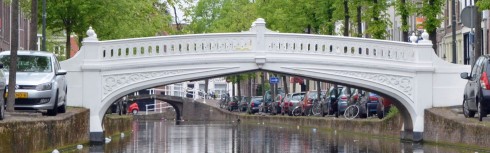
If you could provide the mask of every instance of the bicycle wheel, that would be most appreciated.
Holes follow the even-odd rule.
[[[317,104],[311,108],[312,114],[315,115],[315,116],[320,114],[322,110],[321,107],[321,105],[319,104]]]
[[[352,105],[347,108],[346,109],[344,113],[344,117],[347,119],[352,119],[356,118],[359,113],[359,107],[355,105]]]
[[[299,107],[297,107],[293,109],[292,114],[295,116],[301,116],[302,115],[301,111]]]

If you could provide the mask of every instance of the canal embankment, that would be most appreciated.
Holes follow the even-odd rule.
[[[489,149],[488,148],[490,145],[490,123],[488,120],[481,122],[476,119],[478,118],[465,118],[463,114],[460,105],[455,107],[434,108],[425,110],[425,116],[424,141],[429,143],[446,144],[458,146],[463,147],[476,147]]]
[[[85,146],[89,144],[89,133],[90,129],[89,122],[90,112],[87,108],[69,107],[68,108],[66,113],[60,113],[56,116],[46,116],[39,112],[21,112],[7,113],[5,119],[0,122],[0,153],[50,152],[56,149],[60,150],[63,148],[67,148],[74,147],[81,144]],[[130,115],[120,115],[107,114],[104,119],[105,136],[119,135],[121,133],[131,133],[133,122],[133,117]]]
[[[68,108],[66,113],[61,113],[56,116],[44,116],[39,113],[8,113],[6,117],[7,118],[0,122],[0,152],[5,153],[13,152],[18,153],[37,152],[47,150],[52,150],[59,147],[65,146],[69,146],[86,143],[89,141],[89,110],[84,108],[72,108]]]
[[[126,115],[110,114],[106,114],[103,121],[104,131],[105,129],[104,134],[107,138],[108,137],[116,135],[120,135],[122,133],[131,133],[131,131],[133,127],[133,115]]]
[[[376,118],[361,119],[347,120],[349,119],[330,117],[298,117],[275,115],[276,116],[266,115],[250,115],[242,113],[230,112],[212,105],[199,102],[192,103],[192,108],[199,108],[194,111],[194,116],[198,115],[197,121],[212,115],[211,119],[235,121],[239,119],[243,122],[250,122],[250,123],[287,125],[295,127],[309,127],[322,128],[339,131],[380,136],[385,137],[400,137],[400,131],[403,121],[399,114],[387,117],[381,120]],[[424,142],[437,144],[452,145],[459,147],[474,147],[486,149],[490,146],[490,123],[487,118],[484,122],[480,122],[475,118],[465,118],[459,105],[453,107],[433,108],[425,110],[425,126],[423,137]],[[182,116],[189,120],[193,120],[192,115]]]

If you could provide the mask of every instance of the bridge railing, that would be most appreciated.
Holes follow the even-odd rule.
[[[202,34],[188,35],[166,36],[153,37],[147,38],[125,39],[121,40],[101,41],[95,44],[91,44],[97,46],[97,52],[99,59],[108,60],[114,59],[135,58],[153,56],[161,56],[187,54],[199,54],[211,52],[226,52],[235,51],[252,50],[256,35],[248,33],[232,33],[230,34]]]
[[[338,36],[296,34],[274,33],[265,34],[266,45],[267,51],[274,52],[292,53],[313,54],[318,54],[336,56],[355,56],[353,57],[387,60],[394,61],[413,62],[415,59],[415,53],[412,48],[412,44],[400,42],[394,42],[381,40],[377,40],[361,38],[357,38]]]
[[[187,54],[221,53],[226,52],[254,51],[259,52],[275,52],[294,53],[319,54],[337,56],[352,56],[371,59],[402,62],[414,62],[426,60],[432,60],[431,55],[424,52],[434,51],[431,47],[431,42],[419,44],[362,38],[307,34],[278,33],[268,30],[263,19],[257,19],[248,32],[232,33],[198,34],[186,35],[164,36],[103,41],[98,41],[95,32],[91,29],[86,33],[91,34],[88,38],[84,39],[84,45],[82,50],[87,51],[85,58],[97,60],[130,59],[128,58],[142,58],[150,56],[167,56]]]

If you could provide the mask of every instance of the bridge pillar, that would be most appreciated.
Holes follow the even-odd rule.
[[[104,131],[102,127],[102,119],[101,117],[97,115],[92,115],[92,114],[96,113],[92,111],[92,109],[89,111],[91,112],[90,119],[90,142],[101,143],[103,143],[105,140],[105,135]]]

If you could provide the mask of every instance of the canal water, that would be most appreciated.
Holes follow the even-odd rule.
[[[437,145],[419,144],[408,142],[402,142],[397,138],[384,138],[366,135],[359,135],[343,132],[322,130],[314,128],[300,127],[293,125],[269,125],[261,123],[213,122],[185,122],[175,123],[175,121],[161,121],[134,121],[132,134],[112,136],[111,141],[103,145],[93,145],[80,150],[72,149],[63,151],[78,152],[95,152],[118,153],[164,153],[168,152],[177,153],[286,153],[313,153],[317,152],[326,153],[393,153],[397,152],[408,153],[414,152],[421,153],[436,153],[485,152],[471,149]]]

